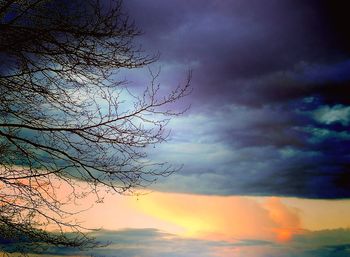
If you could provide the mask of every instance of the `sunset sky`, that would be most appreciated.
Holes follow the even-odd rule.
[[[159,80],[165,93],[185,81],[189,69],[193,72],[192,81],[193,93],[174,107],[181,109],[190,104],[191,108],[183,115],[172,119],[168,126],[171,132],[167,142],[148,149],[150,160],[168,162],[183,169],[168,177],[161,178],[138,196],[107,195],[103,202],[80,214],[78,218],[88,227],[102,229],[92,234],[99,240],[112,242],[108,247],[82,252],[75,249],[48,249],[45,256],[81,256],[160,257],[225,256],[242,257],[350,257],[350,33],[346,1],[306,0],[150,0],[144,1],[126,0],[123,5],[143,33],[136,41],[147,54],[160,54],[160,60],[150,66],[154,69],[161,68]],[[120,76],[127,79],[131,90],[140,91],[150,78],[148,69],[120,71]]]

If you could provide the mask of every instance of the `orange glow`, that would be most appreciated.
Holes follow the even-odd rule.
[[[339,201],[311,200],[292,198],[275,197],[211,196],[155,192],[143,196],[135,197],[130,197],[115,195],[106,197],[104,203],[98,204],[86,212],[81,213],[80,218],[89,227],[100,227],[111,230],[129,228],[154,228],[180,236],[213,240],[228,240],[232,242],[242,239],[251,239],[274,240],[283,243],[290,241],[295,234],[303,233],[308,230],[331,229],[349,226],[350,200]],[[343,212],[333,212],[324,206],[331,206]],[[328,222],[320,222],[319,227],[314,226],[317,222],[324,220]],[[85,203],[91,202],[92,198],[85,199]],[[315,213],[319,209],[325,210]]]
[[[293,231],[290,229],[285,229],[281,228],[283,229],[277,229],[275,230],[277,235],[277,240],[280,242],[287,242],[291,240],[293,235]]]
[[[154,193],[143,197],[134,204],[136,208],[145,213],[181,227],[186,231],[181,236],[220,240],[225,240],[234,241],[239,238],[271,239],[275,239],[279,241],[286,241],[291,239],[294,234],[301,231],[298,214],[291,209],[285,206],[276,198],[267,198],[266,203],[260,203],[253,198],[245,197],[231,197],[205,196],[178,194]]]
[[[154,228],[169,233],[184,237],[212,240],[225,240],[235,242],[244,239],[274,240],[278,242],[285,243],[291,240],[294,235],[302,233],[308,230],[318,230],[350,227],[348,216],[350,215],[350,200],[335,201],[299,199],[295,198],[273,197],[213,196],[155,192],[137,197],[132,197],[106,194],[103,202],[96,204],[96,199],[94,195],[90,195],[76,202],[67,200],[72,189],[66,184],[53,179],[57,199],[65,199],[66,204],[62,207],[73,212],[87,209],[77,215],[77,221],[83,221],[82,225],[89,228],[99,228],[113,230],[132,228]],[[84,191],[85,185],[77,182],[80,190]]]
[[[267,199],[264,205],[269,212],[271,219],[275,221],[278,226],[279,227],[274,230],[277,235],[277,240],[281,242],[286,242],[292,239],[293,234],[300,233],[301,224],[297,209],[288,207],[282,203],[280,199],[276,197],[272,197]]]

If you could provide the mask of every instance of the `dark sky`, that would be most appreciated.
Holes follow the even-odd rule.
[[[173,131],[171,141],[156,151],[154,157],[185,165],[182,171],[158,183],[157,190],[213,194],[281,195],[317,198],[337,198],[350,197],[350,131],[350,88],[350,43],[346,1],[236,0],[197,1],[193,0],[165,1],[159,0],[141,1],[132,0],[124,2],[131,16],[145,33],[138,39],[147,53],[161,53],[158,64],[162,67],[161,81],[165,86],[180,83],[189,68],[193,70],[193,93],[186,101],[192,104],[191,110],[184,116],[176,119],[170,124]]]
[[[181,208],[169,208],[176,203],[166,198],[164,212],[185,219],[190,211],[194,218],[187,220],[189,225],[204,224],[203,231],[212,225],[203,222],[215,220],[215,216],[202,216],[213,211],[200,203],[208,202],[209,195],[289,196],[303,198],[320,198],[331,199],[350,198],[350,31],[347,1],[335,0],[167,0],[124,0],[124,6],[143,33],[134,44],[140,44],[147,54],[160,54],[159,61],[150,66],[154,69],[161,67],[160,83],[164,92],[183,82],[189,69],[193,71],[192,83],[194,92],[176,105],[179,109],[191,103],[190,110],[170,122],[171,134],[169,141],[149,149],[149,158],[160,162],[167,161],[175,165],[184,165],[180,171],[157,182],[151,188],[159,191],[189,193],[188,199],[195,194],[202,194],[192,201],[179,200]],[[347,207],[330,208],[323,215],[329,214],[329,221],[321,223],[319,212],[340,201],[313,201],[321,205],[309,205],[316,210],[310,214],[304,209],[281,204],[276,197],[271,197],[272,201],[279,204],[276,210],[262,202],[243,197],[230,203],[229,197],[210,198],[222,200],[222,212],[217,207],[215,200],[209,206],[217,213],[243,213],[241,218],[230,214],[216,217],[225,229],[234,230],[235,225],[259,231],[260,216],[269,217],[262,226],[264,234],[270,228],[296,229],[290,243],[280,243],[242,236],[231,241],[225,241],[218,237],[214,241],[203,239],[177,236],[156,228],[136,216],[130,215],[122,202],[104,203],[109,207],[119,207],[118,212],[107,208],[100,212],[98,222],[108,221],[108,217],[116,223],[125,221],[125,231],[102,230],[93,233],[97,240],[113,242],[108,247],[95,249],[85,253],[114,257],[117,251],[119,256],[214,256],[216,250],[230,248],[235,256],[263,256],[342,257],[349,256],[349,226],[346,219],[340,226],[336,217],[346,217]],[[127,78],[133,91],[144,87],[150,80],[150,74],[146,69],[134,70],[119,73]],[[48,247],[43,254],[77,255],[82,254],[80,249]],[[154,201],[154,215],[162,224],[168,221],[162,216],[157,216],[163,211],[161,201]],[[294,227],[288,223],[277,224],[272,218],[283,220],[284,213],[298,224]],[[292,202],[297,199],[306,206],[311,200],[288,198]],[[0,248],[11,244],[0,237]],[[136,229],[129,228],[126,221],[135,222]],[[306,223],[321,225],[308,230]],[[152,218],[152,212],[145,212],[145,216]],[[147,210],[152,211],[152,206],[145,204]]]

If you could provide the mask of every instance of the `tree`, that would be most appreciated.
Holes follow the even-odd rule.
[[[156,74],[151,73],[152,79],[141,95],[136,95],[128,89],[126,81],[118,79],[117,72],[123,69],[132,69],[146,66],[157,60],[157,56],[148,56],[139,48],[134,45],[134,38],[141,33],[123,12],[121,1],[77,0],[0,0],[0,215],[0,226],[3,238],[16,238],[28,247],[28,239],[50,245],[82,247],[93,246],[94,242],[87,238],[79,224],[64,219],[74,214],[64,208],[67,203],[93,192],[99,201],[101,188],[119,193],[126,193],[135,188],[151,183],[159,176],[167,176],[175,170],[165,163],[155,163],[147,159],[146,147],[166,140],[165,127],[171,116],[179,115],[183,112],[171,111],[171,104],[190,93],[190,74],[184,84],[177,87],[166,96],[161,96]],[[48,226],[57,228],[59,232],[49,233],[43,229]],[[58,193],[63,188],[69,192],[64,199]],[[29,249],[23,247],[20,251],[24,252]],[[75,233],[66,234],[67,230]]]

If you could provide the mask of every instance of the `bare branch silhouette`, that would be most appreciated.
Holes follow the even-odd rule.
[[[182,111],[171,111],[171,105],[190,92],[190,74],[184,84],[177,87],[167,95],[161,96],[156,74],[151,73],[152,79],[141,95],[134,95],[128,90],[126,81],[119,80],[116,73],[121,69],[131,69],[146,66],[157,60],[157,56],[149,56],[133,44],[134,37],[141,34],[124,11],[120,1],[79,0],[70,1],[47,0],[1,0],[0,5],[0,208],[0,226],[3,238],[20,237],[49,244],[64,246],[93,246],[94,242],[87,238],[82,227],[74,221],[65,221],[75,213],[66,210],[64,206],[93,192],[99,202],[101,188],[119,193],[129,192],[134,188],[146,186],[160,176],[167,176],[175,170],[166,163],[155,163],[148,159],[145,147],[163,142],[167,136],[165,128],[171,116],[181,115]],[[54,226],[58,232],[54,234],[44,231],[48,226]],[[65,200],[59,196],[61,188],[68,188]],[[67,237],[66,231],[75,232]]]

